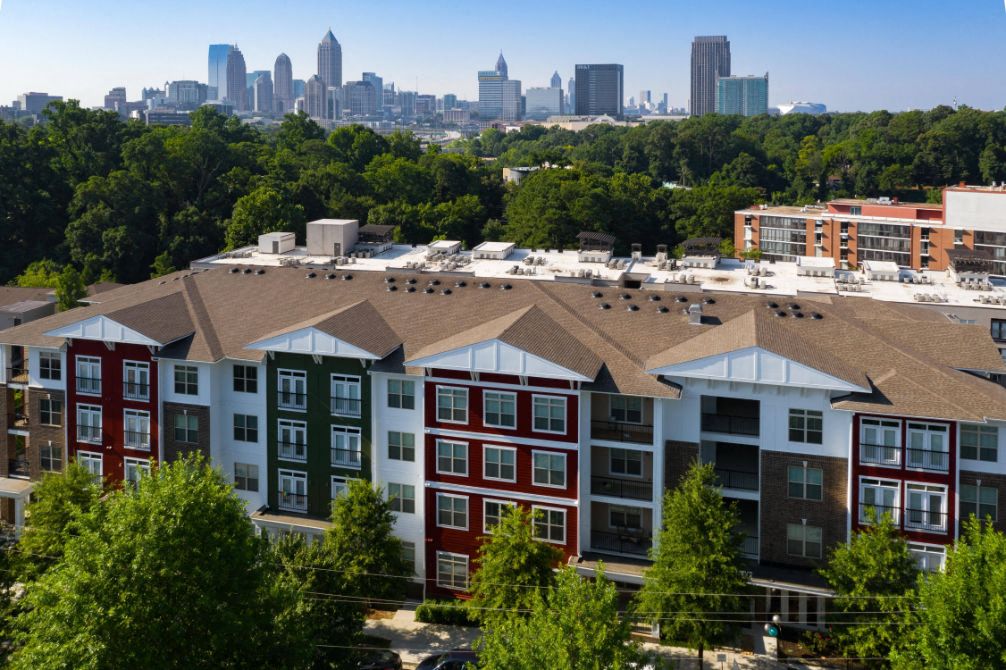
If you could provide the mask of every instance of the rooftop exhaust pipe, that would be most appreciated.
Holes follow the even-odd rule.
[[[698,303],[690,305],[688,309],[688,321],[690,325],[702,325],[702,318],[703,312],[702,305]]]

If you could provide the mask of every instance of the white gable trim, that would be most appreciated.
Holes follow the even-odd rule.
[[[313,327],[309,327],[258,341],[247,346],[248,349],[272,352],[283,352],[368,360],[379,360],[379,357],[361,348],[336,338]]]
[[[857,385],[758,347],[747,348],[648,370],[649,374],[698,379],[706,379],[854,392],[868,393],[870,389]]]
[[[541,357],[529,353],[497,339],[494,339],[421,358],[406,361],[406,365],[412,367],[435,368],[457,370],[477,373],[482,372],[506,374],[512,375],[588,382],[593,380],[581,374],[558,365]]]
[[[154,340],[105,316],[96,316],[85,320],[80,321],[45,332],[45,336],[60,337],[71,339],[91,340],[111,343],[134,344],[159,347],[166,344]]]

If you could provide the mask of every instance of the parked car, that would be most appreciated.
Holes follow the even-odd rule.
[[[402,670],[402,660],[398,653],[388,650],[381,650],[366,653],[356,666],[357,670]]]
[[[466,666],[470,663],[474,666],[477,662],[477,656],[476,652],[469,650],[453,650],[443,653],[434,655],[426,658],[417,666],[416,670],[466,670]]]

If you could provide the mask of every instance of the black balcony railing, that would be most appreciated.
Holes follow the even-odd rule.
[[[945,452],[923,449],[906,448],[906,467],[938,472],[948,472],[949,468],[949,454]]]
[[[29,465],[27,457],[28,456],[22,455],[9,460],[9,476],[24,477],[30,476]]]
[[[900,509],[897,507],[873,504],[860,503],[859,508],[859,519],[860,523],[870,523],[871,511],[874,518],[878,519],[884,516],[885,514],[890,516],[893,523],[899,524],[900,520]]]
[[[905,528],[918,529],[936,532],[946,532],[947,528],[947,513],[940,511],[935,511],[909,508],[905,510]]]
[[[77,427],[77,441],[99,443],[102,441],[102,432],[100,426],[79,425]]]
[[[591,545],[594,550],[601,552],[608,552],[633,555],[646,556],[649,549],[652,545],[652,537],[648,536],[637,530],[628,530],[624,532],[591,531]]]
[[[651,500],[653,496],[653,481],[647,481],[601,476],[591,476],[591,491],[592,495],[598,495],[639,500]]]
[[[756,491],[759,490],[759,477],[758,472],[737,470],[718,467],[714,467],[715,473],[719,482],[722,487],[727,488]]]
[[[150,431],[126,431],[124,431],[124,443],[126,448],[141,450],[150,450]]]
[[[750,558],[754,559],[758,557],[759,553],[759,537],[756,535],[745,535],[742,541],[740,553],[746,558]]]
[[[651,444],[653,440],[653,426],[627,423],[614,421],[602,421],[594,420],[591,426],[591,436],[595,439],[632,443]]]
[[[288,409],[306,409],[307,403],[307,394],[285,391],[280,390],[277,394],[277,403],[278,407]]]
[[[149,384],[131,382],[123,382],[123,397],[127,399],[136,400],[149,400]]]
[[[277,443],[279,458],[287,460],[306,461],[306,451],[307,447],[306,443],[298,442],[285,442],[281,441]]]
[[[330,411],[332,415],[353,416],[360,416],[361,412],[362,402],[360,398],[340,397],[334,396],[330,398]]]
[[[900,465],[900,447],[895,446],[861,443],[860,448],[860,459],[862,463],[872,463],[886,465]]]
[[[305,494],[298,494],[280,491],[278,493],[278,505],[281,509],[297,511],[306,511],[308,506],[307,497]]]
[[[76,390],[78,393],[93,394],[97,395],[101,393],[101,379],[92,377],[78,377],[76,379]]]
[[[7,383],[27,383],[29,375],[28,367],[24,364],[7,367],[6,370],[6,375]]]
[[[359,449],[331,448],[331,465],[342,467],[359,468],[361,465],[361,453]]]
[[[759,417],[735,416],[731,415],[703,413],[701,419],[701,426],[703,431],[750,436],[759,436]]]

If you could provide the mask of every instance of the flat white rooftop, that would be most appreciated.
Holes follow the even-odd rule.
[[[473,248],[473,251],[494,252],[503,252],[515,248],[515,244],[511,242],[501,242],[487,241],[481,243]]]
[[[820,269],[829,269],[835,267],[834,259],[830,257],[820,257],[805,256],[801,257],[798,257],[796,264],[801,267]]]

